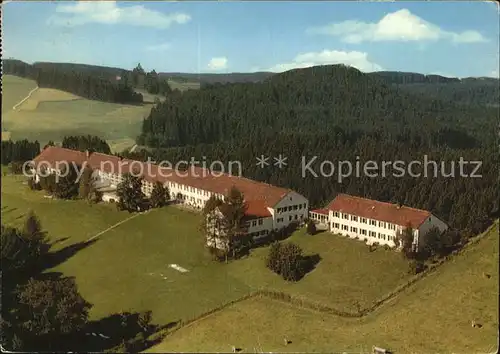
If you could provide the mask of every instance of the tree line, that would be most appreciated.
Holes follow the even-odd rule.
[[[32,65],[16,60],[3,60],[3,66],[4,74],[8,74],[15,75],[35,80],[40,88],[52,88],[72,93],[88,99],[108,102],[134,104],[142,104],[143,98],[141,94],[135,92],[133,87],[125,84],[119,80],[115,80],[90,73],[82,71],[69,70],[57,64],[49,65]]]
[[[39,87],[47,87],[69,92],[88,99],[109,102],[132,104],[143,104],[143,95],[134,89],[144,90],[149,93],[165,96],[172,92],[167,79],[157,74],[155,70],[146,73],[140,64],[132,70],[94,66],[81,64],[36,62],[32,65],[18,60],[7,59],[2,61],[4,74],[9,74],[36,80]]]
[[[103,139],[97,136],[93,136],[89,135],[85,136],[80,135],[78,136],[65,136],[61,144],[63,148],[66,148],[79,151],[84,151],[88,150],[94,152],[99,152],[105,154],[111,154],[111,150],[107,142]]]
[[[26,139],[15,141],[9,140],[1,142],[1,161],[2,165],[7,165],[13,162],[23,162],[31,160],[35,157],[40,153],[40,145],[38,141],[31,142]]]

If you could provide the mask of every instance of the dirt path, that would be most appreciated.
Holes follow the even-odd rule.
[[[38,90],[38,87],[35,87],[34,89],[30,91],[28,95],[15,105],[14,105],[12,109],[14,110],[28,99],[30,98],[33,93],[37,90]]]

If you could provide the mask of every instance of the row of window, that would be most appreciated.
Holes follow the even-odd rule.
[[[278,208],[276,209],[277,213],[281,213],[288,212],[294,210],[300,210],[304,208],[305,209],[307,205],[306,203],[302,203],[304,204],[300,204],[286,207]]]
[[[258,220],[253,220],[250,222],[251,221],[246,222],[246,226],[250,226],[254,227],[258,225],[262,225],[263,223],[263,219],[256,219]]]
[[[289,221],[296,220],[300,220],[298,219],[302,220],[303,219],[303,215],[289,215]],[[277,223],[280,223],[284,221],[284,218],[282,217],[276,219]]]
[[[213,194],[218,198],[224,200],[224,195],[216,193],[212,193],[208,191],[199,189],[192,187],[172,182],[169,184],[169,188],[173,189],[174,188],[178,188],[178,189],[205,196],[209,197]],[[116,185],[123,181],[123,177],[116,174],[111,174],[103,172],[102,171],[102,175],[110,180],[114,184]],[[143,186],[144,184],[147,191],[151,192],[154,184],[148,181],[143,181]]]
[[[268,234],[268,230],[264,230],[260,231],[247,234],[250,235],[248,236],[255,237],[262,236]]]
[[[334,212],[334,217],[340,217],[343,219],[368,224],[372,226],[377,226],[377,222],[378,223],[378,227],[390,229],[388,230],[396,230],[396,225],[386,222],[378,221],[374,220],[347,214],[346,213]]]
[[[382,234],[381,233],[377,233],[373,231],[368,231],[364,229],[359,229],[359,234],[380,239],[391,241],[395,241],[395,236]],[[358,233],[358,228],[356,227],[350,227],[347,225],[336,223],[333,224],[333,225],[335,229],[339,229],[344,231],[348,231],[356,233]]]
[[[319,221],[323,221],[323,222],[327,220],[328,218],[328,216],[321,214],[312,213],[311,216],[312,219]]]

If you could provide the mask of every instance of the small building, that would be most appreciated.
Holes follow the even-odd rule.
[[[442,233],[449,227],[431,212],[400,205],[384,202],[344,194],[340,194],[324,209],[311,210],[309,214],[311,219],[318,223],[327,222],[327,228],[330,232],[362,240],[369,244],[376,243],[393,247],[397,246],[396,236],[409,226],[413,229],[414,240],[413,244],[416,249],[421,245],[426,233],[432,228],[437,227]]]

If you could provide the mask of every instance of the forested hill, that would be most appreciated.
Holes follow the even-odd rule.
[[[144,122],[138,144],[156,147],[168,147],[220,142],[249,136],[256,138],[265,133],[302,132],[330,132],[333,136],[339,132],[361,135],[368,133],[395,140],[410,141],[414,144],[427,146],[440,145],[472,147],[486,140],[490,143],[494,137],[496,110],[483,107],[467,108],[432,98],[413,95],[386,84],[384,80],[343,65],[332,65],[293,70],[275,75],[260,83],[241,83],[218,86],[167,97],[166,101],[154,108]],[[478,135],[478,131],[490,133]]]

